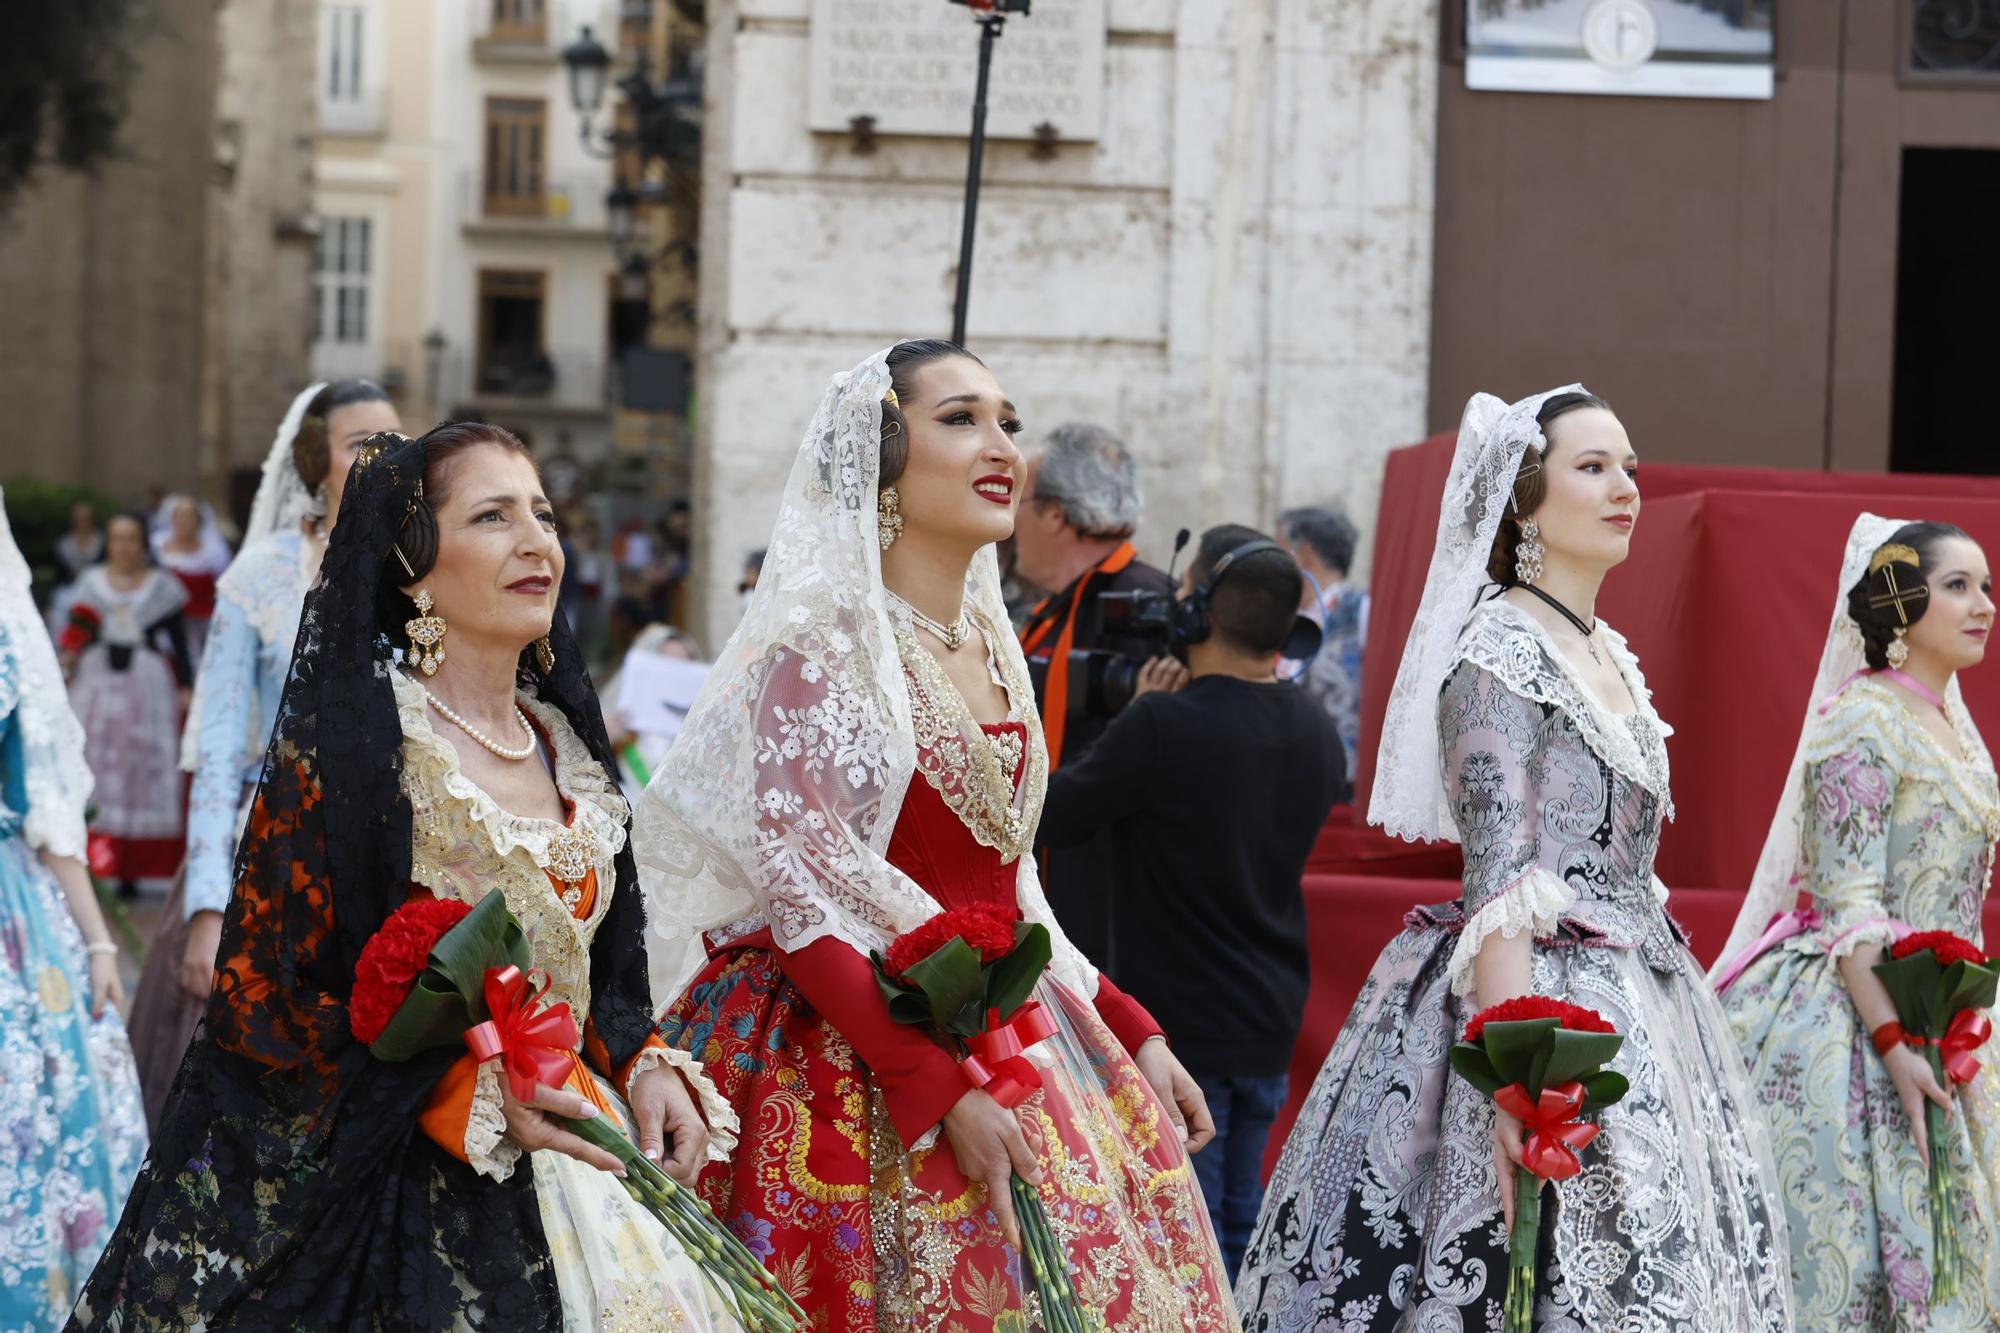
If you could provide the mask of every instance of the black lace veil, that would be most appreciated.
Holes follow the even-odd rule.
[[[480,1176],[425,1137],[417,1120],[454,1053],[440,1051],[399,1066],[379,1062],[350,1036],[347,1000],[360,947],[410,892],[411,809],[401,790],[401,736],[391,678],[409,609],[391,544],[419,495],[425,442],[379,436],[350,476],[317,584],[307,596],[287,685],[241,846],[210,1005],[177,1077],[147,1164],[72,1320],[71,1328],[534,1329],[561,1327],[560,1306],[529,1169],[502,1183]],[[629,850],[618,857],[613,898],[593,943],[591,1018],[615,1063],[637,1052],[651,1027],[641,905]],[[600,710],[576,644],[559,614],[551,638],[556,664],[545,676],[524,651],[522,683],[560,712],[616,781]]]

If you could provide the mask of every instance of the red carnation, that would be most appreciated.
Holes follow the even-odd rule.
[[[940,913],[891,942],[884,960],[885,970],[894,979],[903,981],[909,968],[929,957],[957,936],[978,952],[983,963],[992,964],[1012,952],[1015,942],[1017,916],[1013,908],[996,903],[983,903]]]
[[[1616,1028],[1596,1011],[1544,996],[1528,995],[1504,1001],[1480,1011],[1469,1023],[1463,1038],[1466,1043],[1477,1043],[1482,1040],[1488,1022],[1508,1022],[1556,1019],[1564,1030],[1615,1035]]]
[[[1940,966],[1948,967],[1957,961],[1983,965],[1986,961],[1983,950],[1969,940],[1947,931],[1927,931],[1914,933],[1895,943],[1891,950],[1892,958],[1900,960],[1925,950],[1933,951]]]
[[[391,915],[363,947],[356,965],[356,982],[349,1001],[351,1033],[365,1046],[378,1039],[408,998],[438,941],[471,912],[471,906],[458,900],[424,897],[411,900]]]

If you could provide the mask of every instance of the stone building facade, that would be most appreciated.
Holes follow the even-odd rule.
[[[194,488],[216,502],[228,501],[231,474],[260,462],[278,417],[307,370],[313,5],[307,0],[156,0],[140,30],[119,153],[90,176],[46,169],[0,221],[0,389],[12,407],[10,428],[0,440],[0,476],[23,473],[61,482],[88,482],[122,503],[144,502],[155,489]]]
[[[967,338],[1022,407],[1030,443],[1065,419],[1098,420],[1125,435],[1140,460],[1148,503],[1141,550],[1164,563],[1175,528],[1232,520],[1264,525],[1283,506],[1335,499],[1361,517],[1373,513],[1383,453],[1424,431],[1428,373],[1438,15],[1432,0],[1107,0],[1101,135],[1093,142],[989,143]],[[728,629],[742,555],[765,541],[796,445],[829,375],[899,338],[950,330],[966,158],[965,138],[880,135],[872,142],[808,129],[813,6],[809,0],[709,0],[695,487],[700,631],[713,640]]]

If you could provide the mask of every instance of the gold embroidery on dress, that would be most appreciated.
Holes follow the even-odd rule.
[[[910,684],[918,770],[981,844],[1001,852],[1003,864],[1011,864],[1031,847],[1047,780],[1048,754],[1031,722],[1020,732],[1009,730],[995,735],[984,732],[942,666],[905,626],[897,625],[894,635]],[[1003,683],[1012,699],[1032,698],[1032,685],[1016,676],[1006,655],[1001,656]],[[969,612],[990,645],[994,631],[985,616]],[[1026,768],[1017,787],[1013,776],[1021,768],[1025,750]]]
[[[454,749],[430,728],[422,694],[395,675],[404,742],[403,790],[413,813],[412,879],[440,895],[474,904],[497,888],[526,933],[536,965],[550,975],[549,1002],[567,1002],[578,1015],[590,1012],[589,949],[613,896],[611,863],[624,844],[626,807],[622,797],[558,712],[527,695],[518,697],[549,739],[558,789],[574,808],[570,826],[508,813],[462,774]],[[588,916],[577,918],[572,910],[581,900],[581,882],[593,868],[600,872],[600,887]],[[560,878],[581,864],[577,885],[560,897],[550,882],[551,871]]]

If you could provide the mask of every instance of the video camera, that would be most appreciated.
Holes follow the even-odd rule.
[[[1208,638],[1211,592],[1235,560],[1267,550],[1283,549],[1266,539],[1248,543],[1225,554],[1210,574],[1184,598],[1153,590],[1107,591],[1097,595],[1101,635],[1146,643],[1149,649],[1140,657],[1102,649],[1071,649],[1064,668],[1068,673],[1068,714],[1105,720],[1118,714],[1136,696],[1139,671],[1149,661],[1166,654],[1184,658],[1188,645]],[[1281,653],[1290,660],[1308,660],[1317,655],[1323,639],[1320,626],[1301,615]],[[1029,656],[1028,667],[1039,700],[1046,697],[1046,681],[1054,657],[1052,649]],[[1179,531],[1169,566],[1169,578],[1190,538],[1189,529]]]

